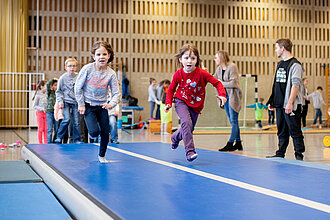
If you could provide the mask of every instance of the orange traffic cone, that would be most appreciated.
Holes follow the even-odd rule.
[[[140,114],[139,120],[139,124],[137,126],[138,130],[139,129],[143,127],[142,119],[142,116]]]

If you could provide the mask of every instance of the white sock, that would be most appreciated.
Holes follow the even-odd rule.
[[[167,130],[168,127],[168,123],[164,123],[164,133],[168,133]]]
[[[163,130],[164,124],[165,123],[161,123],[161,134],[164,134],[164,128]]]

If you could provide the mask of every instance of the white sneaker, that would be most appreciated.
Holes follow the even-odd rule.
[[[102,163],[108,163],[109,161],[104,157],[102,157],[98,156],[99,162]]]

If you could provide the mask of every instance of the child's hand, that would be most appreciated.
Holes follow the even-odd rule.
[[[110,110],[108,109],[112,109],[112,106],[110,104],[104,103],[102,107],[102,108]]]
[[[168,104],[164,107],[164,111],[167,113],[171,107],[172,106]]]
[[[59,109],[63,109],[64,108],[64,104],[60,104],[59,107]]]
[[[85,112],[85,106],[82,106],[78,107],[78,112],[83,115]]]
[[[224,108],[224,104],[228,101],[227,100],[225,97],[221,96],[217,96],[217,97],[220,101],[220,107],[223,108]]]

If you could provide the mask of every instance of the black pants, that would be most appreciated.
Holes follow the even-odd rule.
[[[155,119],[160,120],[160,105],[157,104],[156,115]]]
[[[100,147],[99,154],[100,157],[104,157],[106,152],[109,141],[110,126],[109,123],[108,110],[105,109],[100,106],[91,106],[90,104],[86,103],[85,104],[85,109],[86,107],[85,113],[84,115],[86,124],[90,137],[94,139],[101,135]]]
[[[276,153],[277,156],[284,157],[286,152],[287,147],[289,143],[289,137],[291,136],[293,140],[294,147],[296,159],[298,157],[303,158],[303,154],[301,153],[305,152],[304,138],[301,129],[301,105],[298,105],[296,111],[294,111],[290,114],[286,114],[284,108],[276,108],[277,125],[278,131],[277,136],[278,134],[279,144],[279,149]]]
[[[301,116],[302,120],[303,127],[306,127],[306,119],[308,111],[308,104],[307,104],[303,106],[302,107],[302,118]]]
[[[275,116],[275,112],[273,111],[268,110],[269,118],[268,122],[269,126],[270,124],[274,124]]]
[[[262,125],[261,120],[256,120],[256,124],[258,124],[258,127],[262,129]]]

